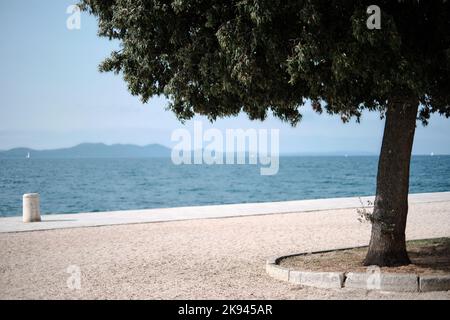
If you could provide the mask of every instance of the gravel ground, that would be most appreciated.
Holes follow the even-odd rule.
[[[368,244],[371,226],[357,222],[357,210],[346,209],[327,211],[216,219],[141,224],[0,234],[0,299],[257,299],[450,299],[450,292],[410,293],[369,292],[355,289],[325,290],[295,286],[273,279],[266,274],[264,269],[265,259],[270,256],[314,250],[321,250]],[[407,229],[407,239],[432,238],[450,236],[450,202],[436,202],[411,205]],[[67,283],[70,278],[67,269],[70,265],[81,271],[81,289],[70,289]]]

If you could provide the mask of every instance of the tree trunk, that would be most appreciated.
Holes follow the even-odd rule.
[[[418,102],[406,99],[390,101],[386,112],[385,127],[378,167],[376,195],[372,219],[372,230],[368,253],[364,261],[364,265],[393,266],[406,265],[410,263],[406,250],[405,235],[408,207],[409,176],[411,155],[418,109]]]

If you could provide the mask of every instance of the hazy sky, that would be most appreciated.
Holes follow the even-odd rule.
[[[97,36],[96,19],[82,13],[80,30],[67,30],[66,21],[69,16],[66,12],[68,6],[77,2],[62,0],[0,0],[0,27],[1,33],[0,68],[0,150],[16,147],[29,147],[41,149],[71,146],[83,142],[128,143],[143,145],[153,143],[172,145],[170,137],[173,130],[182,127],[171,112],[163,110],[168,102],[163,98],[155,98],[145,105],[127,91],[126,85],[120,76],[98,72],[97,65],[117,44]],[[303,120],[295,129],[271,117],[264,123],[249,121],[245,115],[221,120],[211,125],[222,130],[229,128],[280,128],[280,152],[324,152],[351,151],[378,152],[380,147],[383,124],[376,113],[365,113],[361,124],[342,124],[338,117],[314,114],[309,107],[304,107]],[[413,153],[450,153],[450,121],[436,115],[425,129],[419,123]],[[204,121],[206,127],[212,127],[204,118],[196,118]],[[185,125],[188,129],[192,128],[192,120]]]

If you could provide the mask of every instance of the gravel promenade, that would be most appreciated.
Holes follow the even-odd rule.
[[[275,280],[265,274],[264,261],[270,256],[312,250],[319,250],[364,245],[369,241],[370,225],[357,222],[357,213],[354,208],[322,211],[212,219],[66,229],[0,234],[0,299],[245,299],[431,299],[450,299],[450,292],[418,293],[388,293],[346,289],[336,290],[327,290],[299,287]],[[411,204],[407,230],[407,239],[417,239],[450,236],[450,201]],[[77,266],[81,272],[81,288],[73,290],[66,285],[70,275],[67,271],[68,266]]]

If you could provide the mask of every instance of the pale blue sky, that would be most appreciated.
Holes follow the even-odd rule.
[[[97,28],[95,19],[83,13],[81,17],[81,30],[70,30],[66,29],[67,7],[77,1],[57,0],[0,0],[0,27],[1,33],[0,70],[0,150],[16,147],[28,147],[43,149],[71,146],[83,142],[128,143],[143,145],[153,143],[159,143],[170,146],[170,137],[173,130],[182,127],[173,114],[163,109],[167,103],[164,98],[155,98],[143,106],[138,97],[130,96],[122,77],[111,74],[99,73],[97,67],[99,63],[117,44],[96,36]],[[303,120],[295,129],[271,117],[264,123],[248,121],[245,115],[221,120],[212,125],[217,128],[280,128],[280,152],[316,152],[357,151],[378,153],[381,141],[383,123],[376,113],[365,113],[361,124],[342,124],[338,117],[316,114],[305,106]],[[450,120],[435,115],[428,127],[418,126],[413,153],[427,154],[432,152],[450,154]],[[196,118],[204,121],[206,127],[211,127],[204,118]],[[185,126],[192,129],[192,120]]]

